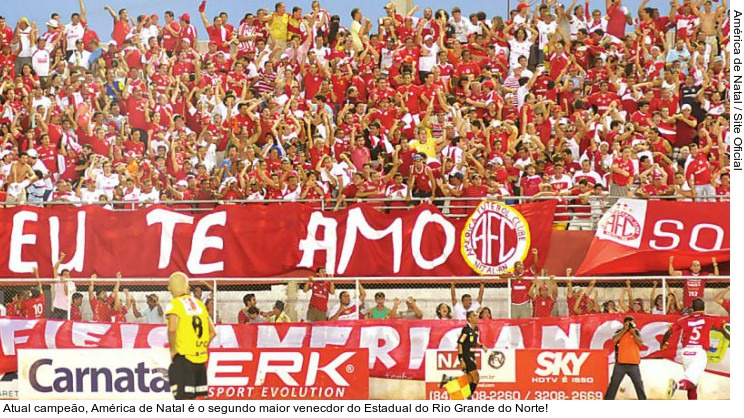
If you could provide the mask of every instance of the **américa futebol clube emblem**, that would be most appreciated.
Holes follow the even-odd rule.
[[[473,270],[482,275],[497,275],[512,271],[515,262],[522,261],[527,257],[531,243],[531,237],[528,223],[519,211],[510,206],[494,201],[484,200],[476,208],[467,220],[463,229],[461,237],[461,253],[466,262]]]

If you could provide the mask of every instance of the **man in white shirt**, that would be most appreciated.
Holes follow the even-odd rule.
[[[139,202],[146,203],[158,203],[160,198],[159,191],[154,188],[151,179],[147,179],[143,181],[141,190],[138,197]]]
[[[433,68],[437,63],[437,56],[440,50],[439,46],[435,43],[432,35],[426,35],[424,38],[424,43],[421,49],[421,55],[419,61],[419,76],[422,83],[423,83],[426,76]]]
[[[80,40],[76,41],[75,49],[72,53],[68,61],[72,66],[86,71],[89,69],[90,63],[89,61],[91,53],[84,49],[84,47],[82,39],[78,39]]]
[[[342,291],[340,295],[339,303],[328,311],[328,320],[356,320],[361,318],[360,314],[363,308],[364,294],[366,294],[360,290],[360,295],[359,304],[352,304],[351,295],[346,291]]]
[[[481,308],[481,304],[483,300],[485,285],[485,280],[481,280],[480,284],[478,297],[474,303],[470,294],[465,294],[461,297],[461,301],[458,303],[455,290],[455,282],[451,281],[451,296],[453,307],[453,319],[463,320],[467,318],[467,313],[473,311],[479,311]]]
[[[156,294],[153,293],[147,296],[147,307],[141,311],[137,310],[136,303],[132,305],[133,314],[136,318],[140,318],[144,317],[144,323],[153,324],[161,324],[165,322],[164,320],[163,309]]]

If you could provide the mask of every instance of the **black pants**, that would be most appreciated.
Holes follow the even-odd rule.
[[[640,369],[638,364],[628,364],[616,363],[614,367],[610,382],[604,397],[605,400],[614,400],[620,385],[625,376],[628,375],[633,383],[637,396],[639,400],[646,400],[646,396],[641,376]]]

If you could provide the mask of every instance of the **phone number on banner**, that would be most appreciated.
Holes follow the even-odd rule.
[[[549,391],[545,390],[530,391],[508,390],[499,390],[494,386],[481,383],[473,395],[473,400],[599,400],[603,399],[604,395],[601,391],[577,390],[572,391],[560,390],[553,390]],[[426,399],[433,400],[446,400],[450,398],[445,390],[430,390]]]

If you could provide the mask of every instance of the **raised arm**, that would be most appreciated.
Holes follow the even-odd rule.
[[[682,274],[682,272],[674,269],[673,265],[674,257],[675,256],[670,256],[669,259],[669,275],[672,276],[681,276]]]

